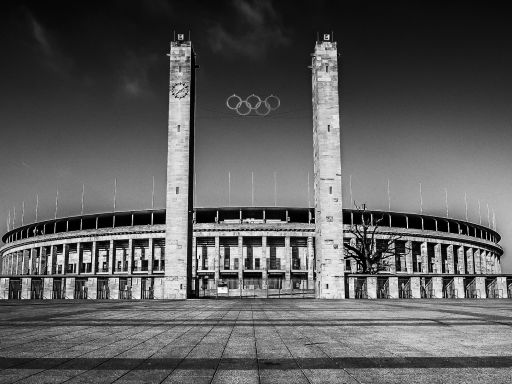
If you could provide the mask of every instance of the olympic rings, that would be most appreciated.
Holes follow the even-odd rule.
[[[245,98],[245,100],[239,96],[235,94],[233,94],[226,99],[226,105],[228,109],[236,111],[240,116],[247,116],[253,111],[260,116],[267,116],[270,112],[275,110],[280,107],[280,100],[277,96],[273,95],[268,96],[262,100],[259,96],[252,94]]]

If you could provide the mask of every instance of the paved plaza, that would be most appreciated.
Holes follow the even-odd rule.
[[[512,300],[401,300],[357,301],[273,300],[248,299],[244,300],[123,301],[0,302],[0,382],[45,383],[113,383],[407,383],[512,383]]]

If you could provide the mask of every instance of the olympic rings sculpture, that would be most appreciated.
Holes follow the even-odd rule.
[[[237,95],[233,94],[226,99],[226,106],[231,110],[236,111],[239,115],[243,116],[247,116],[253,111],[260,116],[267,116],[270,112],[275,110],[280,107],[280,99],[276,96],[271,94],[262,100],[259,96],[252,94],[244,99]]]

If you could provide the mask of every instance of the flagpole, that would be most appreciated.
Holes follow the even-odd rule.
[[[155,179],[153,175],[152,180],[152,194],[151,205],[151,209],[154,210],[154,200],[155,184]]]
[[[388,201],[388,210],[390,213],[391,209],[391,205],[390,190],[390,181],[388,177],[387,183],[387,187]]]
[[[349,178],[349,186],[350,202],[350,206],[351,208],[354,204],[353,196],[352,185],[352,175],[350,175]]]
[[[85,189],[85,185],[84,183],[82,187],[81,204],[81,216],[83,216],[84,212],[84,197]]]
[[[277,179],[276,172],[274,172],[274,206],[277,206]]]
[[[419,185],[420,197],[420,214],[423,214],[423,203],[422,190],[422,186],[420,181]]]
[[[308,208],[312,207],[311,206],[310,199],[310,174],[308,171],[307,178],[307,184],[308,200]]]
[[[229,170],[228,175],[228,206],[231,206],[231,174]]]
[[[254,172],[251,172],[251,205],[254,206]]]
[[[479,221],[479,225],[483,224],[482,223],[481,210],[481,204],[479,199],[478,202],[478,207]]]
[[[464,195],[465,205],[465,217],[467,223],[468,221],[468,206],[467,195],[466,191]]]
[[[117,178],[115,178],[114,181],[114,190],[113,207],[113,211],[115,214],[116,208],[117,186]]]
[[[446,216],[448,219],[449,215],[448,198],[448,191],[446,187],[445,190],[445,198],[446,212]]]
[[[24,206],[24,200],[22,203],[22,210],[21,223],[22,228],[24,224],[24,215],[25,211]]]
[[[36,194],[36,200],[35,215],[35,220],[37,223],[38,219],[38,207],[39,203],[38,194]]]
[[[55,208],[54,219],[58,218],[57,217],[58,209],[58,200],[59,194],[58,189],[57,187],[56,194],[56,199]]]

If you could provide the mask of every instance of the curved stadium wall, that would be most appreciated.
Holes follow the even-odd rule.
[[[10,231],[3,236],[4,245],[1,249],[0,297],[4,299],[162,299],[165,273],[165,209],[96,214],[56,219],[29,224]],[[314,208],[291,208],[219,207],[221,208],[194,208],[191,286],[192,296],[281,297],[313,297],[317,288],[314,234],[315,234]],[[345,259],[345,290],[347,298],[417,298],[512,297],[512,279],[501,274],[500,260],[503,251],[499,244],[500,235],[492,229],[473,223],[432,216],[393,212],[372,211],[367,213],[374,219],[380,218],[376,241],[398,236],[394,243],[394,256],[389,259],[387,270],[375,275],[361,275],[353,260]],[[344,229],[344,242],[355,242],[350,225],[361,223],[361,212],[345,209],[343,213]]]

